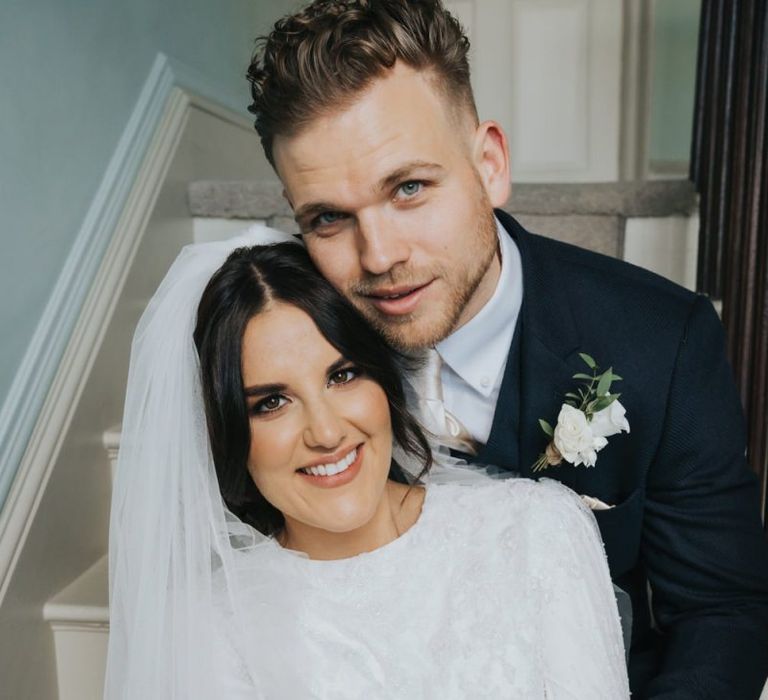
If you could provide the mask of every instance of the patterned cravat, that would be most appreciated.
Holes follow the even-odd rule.
[[[424,353],[422,367],[411,379],[411,384],[415,394],[412,398],[412,404],[417,410],[417,416],[424,428],[434,435],[440,444],[469,455],[477,455],[479,446],[464,425],[444,407],[441,375],[442,359],[436,350],[430,349]]]

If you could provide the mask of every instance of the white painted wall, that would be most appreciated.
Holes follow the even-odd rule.
[[[67,269],[73,251],[85,240],[96,258],[104,251],[135,165],[148,142],[135,132],[135,121],[150,123],[154,117],[141,111],[142,90],[161,53],[171,58],[178,83],[243,114],[250,98],[245,76],[254,38],[294,4],[291,0],[230,0],[221,4],[207,0],[132,0],[125,2],[90,0],[5,0],[0,3],[0,149],[0,209],[3,213],[0,241],[0,508],[10,487],[24,447],[77,314],[62,314],[62,303],[76,310],[83,299],[95,268]],[[270,174],[260,155],[251,161],[253,177]]]
[[[531,182],[590,181],[611,181],[619,179],[619,163],[623,3],[619,0],[447,0],[446,5],[466,27],[472,46],[471,59],[474,91],[481,119],[494,119],[500,122],[510,139],[513,180]]]
[[[187,182],[200,179],[248,179],[253,163],[242,155],[258,149],[258,139],[248,123],[205,108],[191,106],[181,121],[178,147],[172,152],[162,186],[145,222],[122,230],[125,237],[138,245],[132,265],[123,252],[108,256],[109,268],[102,268],[96,277],[108,288],[118,283],[112,311],[99,306],[100,290],[93,290],[85,305],[108,314],[106,318],[82,318],[71,342],[76,344],[75,356],[93,355],[90,368],[86,364],[84,377],[74,372],[81,385],[71,386],[72,376],[57,376],[53,382],[66,393],[48,398],[44,410],[49,419],[38,431],[34,443],[38,457],[29,473],[42,469],[45,478],[40,487],[16,497],[35,513],[17,556],[0,605],[0,697],[56,700],[56,672],[52,630],[42,616],[43,605],[106,552],[110,490],[110,465],[101,435],[121,420],[130,343],[138,316],[181,247],[193,240],[193,225],[187,207]],[[92,348],[80,342],[91,325],[104,333]],[[134,194],[147,186],[141,179],[134,187]],[[118,278],[131,267],[123,283]],[[144,165],[154,157],[151,148]]]

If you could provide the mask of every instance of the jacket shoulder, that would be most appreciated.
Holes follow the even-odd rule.
[[[655,273],[627,262],[536,234],[525,232],[525,244],[528,248],[533,267],[541,271],[540,273],[566,286],[575,300],[599,299],[601,308],[606,311],[612,308],[634,316],[636,311],[669,317],[675,317],[681,321],[687,319],[699,295]]]

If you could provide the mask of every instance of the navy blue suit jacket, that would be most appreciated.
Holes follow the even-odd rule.
[[[768,673],[768,547],[760,524],[757,480],[745,462],[745,429],[740,402],[725,354],[723,329],[710,301],[656,275],[626,263],[526,232],[510,215],[495,212],[520,249],[524,282],[524,298],[489,439],[479,460],[521,471],[524,476],[537,477],[529,469],[548,442],[537,421],[542,417],[554,425],[565,393],[577,385],[571,375],[587,370],[578,353],[590,353],[604,370],[610,366],[624,379],[616,383],[632,432],[611,437],[593,469],[565,464],[543,472],[581,493],[596,497],[616,507],[596,513],[614,582],[631,595],[634,618],[629,666],[633,698],[756,700]]]

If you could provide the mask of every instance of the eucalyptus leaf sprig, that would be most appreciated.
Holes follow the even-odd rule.
[[[592,374],[578,373],[572,376],[582,384],[575,391],[566,393],[564,402],[558,422],[558,427],[563,421],[564,414],[571,418],[575,415],[576,419],[567,421],[566,430],[570,430],[571,435],[561,436],[557,427],[553,428],[551,424],[543,419],[539,419],[539,424],[543,431],[551,440],[532,468],[535,473],[561,463],[567,454],[574,454],[578,460],[576,464],[584,463],[593,467],[597,452],[607,444],[606,435],[629,430],[629,426],[623,416],[623,407],[619,406],[621,410],[620,423],[612,426],[611,432],[601,435],[595,435],[589,428],[596,414],[603,412],[620,397],[621,393],[611,393],[612,382],[619,381],[623,378],[614,373],[612,367],[601,373],[597,362],[587,353],[578,353]],[[580,447],[572,450],[574,438],[580,441]],[[565,442],[572,449],[563,449]]]

